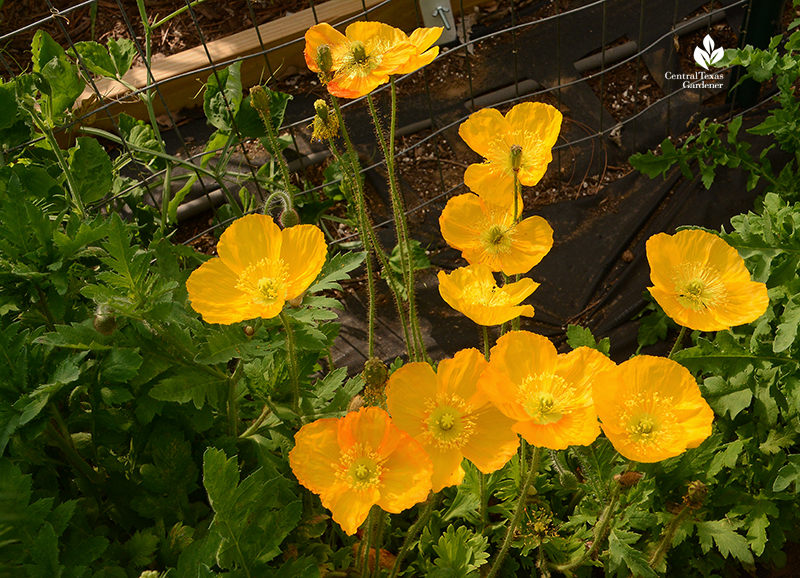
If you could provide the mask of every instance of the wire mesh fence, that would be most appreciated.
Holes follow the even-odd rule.
[[[730,70],[713,71],[723,78],[704,83],[693,54],[707,34],[723,49],[747,43],[748,0],[715,1],[691,0],[622,0],[465,3],[461,0],[451,6],[456,37],[430,66],[397,80],[401,101],[398,134],[403,137],[397,151],[409,215],[438,208],[463,186],[463,170],[472,158],[457,136],[457,128],[473,111],[490,105],[503,111],[522,101],[544,101],[562,110],[567,121],[555,149],[550,176],[526,194],[526,207],[596,193],[607,181],[625,173],[628,155],[656,147],[664,137],[681,137],[703,117],[732,115],[735,101],[728,93]],[[209,14],[233,12],[232,2],[188,2],[179,6],[183,12],[174,18],[158,20],[162,2],[94,0],[73,3],[46,0],[40,14],[21,14],[3,6],[4,31],[0,38],[0,66],[7,81],[28,68],[30,38],[43,28],[74,55],[88,85],[66,122],[55,130],[65,142],[92,131],[93,123],[118,136],[114,146],[121,152],[138,152],[119,123],[122,110],[162,124],[165,148],[180,161],[179,166],[133,162],[126,167],[127,186],[94,204],[96,210],[139,189],[145,201],[159,207],[165,184],[171,197],[191,175],[196,182],[177,216],[183,220],[203,211],[212,211],[212,224],[183,237],[190,244],[233,219],[217,209],[222,202],[237,202],[227,187],[244,186],[261,202],[269,198],[269,182],[258,174],[267,158],[236,125],[236,155],[227,157],[235,164],[225,182],[209,179],[203,165],[225,147],[197,147],[212,135],[204,117],[180,110],[203,102],[182,98],[176,86],[191,86],[194,93],[207,76],[224,85],[221,75],[231,65],[241,61],[281,90],[294,92],[282,130],[291,144],[287,150],[302,196],[318,200],[334,182],[313,167],[330,159],[324,148],[312,142],[309,129],[314,99],[324,97],[324,89],[310,73],[285,62],[297,62],[304,48],[303,34],[274,37],[276,27],[254,26],[279,13],[257,0],[235,2],[239,17],[258,47],[240,54],[235,47],[219,51],[226,41],[218,28],[208,29]],[[95,77],[75,46],[81,41],[116,37],[128,37],[135,43],[137,65],[124,78],[133,79],[123,87]],[[345,104],[345,114],[362,156],[363,172],[379,190],[381,162],[374,161],[375,141],[364,104],[357,100]],[[142,33],[141,20],[148,19],[163,45],[172,23],[195,39],[193,67],[172,69],[168,65],[188,60],[179,53],[160,60],[153,57],[154,36]],[[423,27],[419,4],[405,0],[387,0],[374,4],[359,0],[360,9],[336,23],[338,27],[385,12]],[[330,4],[288,5],[291,9],[304,8],[293,18],[313,24],[340,0],[331,0]],[[118,17],[114,28],[97,34],[98,8]],[[332,244],[348,241],[355,235],[345,226],[329,230]],[[373,215],[376,229],[392,221],[377,209]],[[33,145],[43,136],[35,136],[6,152]],[[141,107],[142,97],[153,98],[149,112]],[[387,91],[378,89],[376,98],[385,104]]]

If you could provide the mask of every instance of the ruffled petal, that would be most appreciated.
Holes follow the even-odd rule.
[[[461,251],[470,250],[476,250],[480,248],[481,223],[486,220],[485,212],[480,197],[471,193],[466,193],[451,198],[447,203],[440,217],[439,221],[442,235],[447,243],[454,248]]]
[[[302,427],[295,435],[295,447],[289,452],[289,460],[291,468],[300,483],[314,493],[322,495],[330,491],[337,483],[335,469],[331,464],[337,464],[342,456],[337,436],[339,419],[328,418],[317,420]]]
[[[298,225],[281,230],[282,240],[280,257],[288,267],[286,281],[286,300],[294,299],[305,291],[309,287],[319,274],[324,264],[327,254],[327,247],[322,231],[314,225]]]
[[[501,270],[507,275],[525,274],[542,260],[553,246],[553,230],[544,218],[538,216],[534,216],[523,220],[513,229],[513,241],[509,251],[500,255]]]
[[[487,163],[470,164],[464,174],[465,185],[473,192],[489,203],[508,208],[509,211],[513,211],[514,187],[513,175],[506,173],[494,165]],[[522,212],[522,199],[518,194],[518,210]]]
[[[381,496],[377,488],[373,487],[360,491],[350,490],[342,492],[322,501],[323,505],[331,511],[333,520],[338,523],[346,534],[353,535],[367,518],[371,507],[379,502]]]
[[[237,288],[238,275],[234,273],[221,258],[213,258],[202,265],[192,273],[186,283],[188,293],[192,308],[201,314],[204,320],[209,323],[231,324],[261,316],[262,308],[253,304],[249,296]]]
[[[477,349],[469,348],[460,351],[451,359],[442,360],[437,367],[437,373],[438,391],[450,395],[456,395],[470,405],[476,407],[485,404],[488,400],[477,390],[477,382],[481,374],[489,364]]]
[[[713,315],[716,320],[727,328],[733,327],[753,322],[763,315],[769,304],[767,288],[765,284],[748,280],[742,282],[728,283],[725,301],[714,308]]]
[[[502,468],[516,452],[519,444],[518,437],[512,429],[515,420],[508,418],[498,409],[492,405],[487,405],[469,415],[475,422],[475,428],[469,439],[461,448],[462,454],[476,466],[482,473],[490,473]]]
[[[378,505],[386,511],[392,513],[399,513],[426,499],[431,488],[431,478],[433,470],[433,466],[430,459],[420,443],[405,433],[397,430],[400,435],[398,444],[382,465],[383,471],[381,475],[381,494]]]
[[[386,387],[387,405],[395,425],[413,437],[417,437],[424,432],[423,421],[428,410],[425,405],[431,401],[435,400],[437,391],[437,375],[428,363],[420,362],[414,362],[403,366],[394,372],[390,377]]]
[[[384,458],[392,453],[400,440],[402,432],[393,425],[386,411],[376,407],[363,408],[356,412],[349,413],[339,421],[338,440],[341,449],[346,450],[358,444],[378,453],[380,457]]]
[[[234,274],[238,275],[246,268],[264,259],[277,260],[280,255],[282,239],[280,228],[275,224],[271,217],[258,214],[251,214],[238,219],[221,235],[217,248],[217,253]]]
[[[317,62],[317,53],[320,46],[326,45],[330,46],[333,63],[332,71],[337,70],[341,63],[342,58],[348,49],[349,45],[348,39],[342,34],[326,23],[321,23],[309,28],[305,35],[305,46],[304,55],[306,63],[309,69],[315,72],[320,72]]]
[[[500,135],[507,133],[511,127],[507,121],[498,110],[490,108],[484,108],[470,115],[466,121],[459,126],[459,134],[469,147],[484,158],[489,156],[490,148],[490,144]]]

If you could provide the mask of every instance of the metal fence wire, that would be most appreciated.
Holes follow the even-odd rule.
[[[686,82],[687,75],[702,72],[692,56],[707,34],[723,49],[746,44],[749,18],[759,3],[745,0],[544,0],[494,0],[477,4],[456,0],[438,3],[448,9],[456,37],[429,66],[399,79],[398,161],[409,213],[437,213],[451,195],[463,188],[463,169],[479,159],[460,141],[456,129],[474,110],[491,105],[505,112],[514,104],[526,101],[548,102],[564,112],[565,121],[547,177],[527,194],[526,207],[553,200],[595,193],[605,182],[626,171],[627,158],[634,152],[655,148],[665,137],[681,137],[705,117],[728,118],[735,112],[735,100],[728,92],[730,70],[714,70],[726,78],[711,87]],[[75,43],[93,38],[97,9],[118,15],[118,25],[110,34],[134,40],[144,81],[124,94],[109,92],[109,83],[92,78],[84,62],[78,59],[89,84],[82,101],[93,95],[97,101],[90,107],[76,106],[70,122],[58,130],[67,142],[93,121],[120,135],[119,111],[130,111],[136,96],[152,90],[166,129],[162,132],[169,153],[182,158],[181,170],[195,175],[198,181],[177,214],[181,221],[208,210],[213,212],[212,226],[196,231],[182,242],[190,243],[232,220],[217,210],[226,197],[198,167],[205,152],[201,146],[212,132],[201,113],[180,110],[181,105],[198,106],[203,100],[181,103],[171,95],[177,82],[199,89],[198,79],[216,75],[237,61],[249,63],[276,89],[294,93],[281,132],[292,140],[287,153],[303,196],[317,199],[325,188],[318,165],[330,158],[322,146],[311,142],[309,128],[315,99],[324,97],[324,89],[309,71],[283,64],[287,52],[303,53],[303,33],[287,39],[265,36],[266,28],[257,26],[268,3],[261,0],[241,0],[247,10],[237,16],[248,22],[259,47],[246,54],[219,56],[204,24],[209,10],[223,13],[229,1],[186,2],[180,22],[199,40],[204,61],[198,66],[166,76],[142,36],[139,11],[134,0],[88,0],[70,3],[45,0],[42,14],[27,14],[28,21],[0,34],[0,70],[7,81],[28,68],[28,54],[12,47],[28,46],[35,31],[44,28],[66,49],[75,50]],[[364,103],[359,99],[346,103],[344,114],[362,156],[363,172],[380,198],[382,181],[375,140]],[[252,194],[263,200],[268,196],[255,174],[267,157],[239,131],[234,168]],[[98,209],[138,187],[143,189],[145,201],[159,207],[164,170],[154,171],[139,163],[124,168],[134,184],[94,205]],[[346,23],[385,14],[413,14],[416,27],[425,26],[420,7],[431,3],[411,0],[389,0],[371,5],[361,0],[361,9],[335,25],[343,30]],[[333,243],[348,241],[354,234],[330,221]],[[326,5],[312,1],[304,7],[316,23]],[[392,222],[388,213],[373,212],[376,229]],[[379,104],[387,104],[386,86],[375,92]],[[2,7],[3,22],[7,20],[13,0]],[[121,138],[119,148],[130,153],[132,144]],[[428,169],[423,179],[413,167],[423,164]],[[85,24],[89,12],[92,31]],[[161,4],[144,0],[139,5]],[[330,0],[331,5],[349,0]],[[18,146],[31,146],[37,139]]]

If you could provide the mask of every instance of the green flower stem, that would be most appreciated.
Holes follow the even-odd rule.
[[[403,560],[419,532],[424,528],[437,504],[439,499],[439,494],[430,493],[426,504],[424,508],[420,513],[418,518],[407,531],[402,545],[398,553],[391,571],[389,578],[396,578]]]
[[[370,225],[366,210],[366,204],[362,181],[359,174],[359,168],[355,160],[357,156],[345,124],[337,98],[331,95],[331,98],[348,154],[348,164],[351,168],[352,178],[355,185],[352,190],[355,194],[357,211],[361,214],[360,220],[363,221],[361,235],[366,248],[368,242],[378,259],[390,290],[394,298],[402,328],[409,358],[411,358],[411,342],[409,333],[408,322],[402,300],[394,281],[394,274],[391,269],[375,232]]]
[[[39,130],[43,134],[51,148],[64,175],[70,192],[70,196],[79,217],[83,220],[86,215],[86,211],[82,201],[78,187],[74,180],[70,167],[65,158],[57,142],[54,134],[48,123],[41,119],[37,111],[24,105],[24,108]]]
[[[166,23],[173,18],[179,15],[187,10],[190,5],[193,8],[198,5],[206,1],[207,0],[195,0],[188,6],[184,6],[165,17],[153,24],[150,28],[152,30],[156,29]]]
[[[487,326],[482,326],[483,338],[484,354],[486,361],[490,361],[490,346],[488,328]]]
[[[150,26],[143,0],[137,0],[137,6],[143,26],[145,35],[144,45],[145,49],[145,60],[149,84],[154,86],[155,82],[150,65],[152,58],[152,46],[151,39],[153,29],[157,26]],[[149,89],[140,94],[140,98],[146,105],[151,126],[162,153],[167,153],[156,118],[153,102],[153,91]],[[168,217],[168,208],[171,198],[171,164],[166,164],[164,182],[162,189],[162,219],[160,227],[162,233],[164,233]],[[123,83],[126,87],[135,91],[135,88]],[[167,19],[173,17],[168,15]]]
[[[686,327],[682,326],[678,336],[668,356],[669,359],[673,359],[675,354],[682,349],[682,345],[685,335],[686,331]]]
[[[690,511],[689,506],[684,506],[681,510],[671,521],[667,527],[649,561],[649,566],[654,569],[660,564],[671,547],[675,534],[680,526],[688,515]]]
[[[366,264],[368,295],[368,357],[373,358],[374,352],[376,305],[376,291],[371,252],[375,251],[370,236],[367,232],[371,227],[363,203],[363,194],[356,194],[356,210],[359,230],[367,256],[365,260]],[[328,137],[329,146],[334,157],[339,164],[344,167],[344,163],[337,147],[332,137]],[[350,190],[353,191],[357,189],[349,179],[350,175],[345,173],[346,177],[350,183]],[[343,126],[343,119],[339,117],[339,125]],[[360,180],[356,173],[354,177],[360,184]]]
[[[286,335],[287,351],[287,361],[289,368],[293,394],[293,407],[295,412],[299,415],[300,409],[300,394],[297,357],[295,337],[288,318],[282,309],[279,315],[284,327]]]
[[[604,541],[610,529],[610,525],[615,513],[621,488],[621,484],[615,483],[613,489],[611,490],[607,504],[597,521],[593,530],[593,539],[592,546],[588,549],[579,557],[575,560],[564,564],[556,565],[550,565],[551,569],[564,573],[578,567],[593,556],[598,550],[600,546]]]
[[[520,484],[522,484],[524,480],[523,481],[524,472],[526,471],[527,451],[527,441],[520,435],[520,447],[519,451],[520,459]]]
[[[73,445],[71,436],[55,404],[50,401],[49,405],[54,419],[62,431],[60,432],[49,422],[45,429],[48,436],[59,447],[73,467],[77,471],[86,478],[89,482],[95,486],[101,485],[102,481],[100,474],[91,466],[84,459],[78,452]]]
[[[416,310],[413,261],[409,239],[403,201],[397,181],[394,164],[393,151],[389,149],[372,95],[368,94],[367,99],[377,139],[387,163],[387,169],[391,201],[403,271],[403,282],[407,291],[409,308],[409,321],[413,341],[412,345],[414,361],[421,361],[427,356],[422,342]],[[392,105],[392,116],[396,110],[396,103],[393,96]],[[393,141],[394,136],[390,134],[390,140]]]
[[[380,555],[382,544],[382,540],[384,521],[386,514],[380,507],[376,516],[376,524],[374,541],[374,545],[373,549],[375,553],[375,558],[373,566],[372,575],[373,578],[379,578],[381,572]],[[369,560],[369,555],[366,559]]]
[[[228,412],[229,434],[232,437],[238,437],[238,411],[236,390],[238,382],[241,376],[244,362],[240,359],[237,364],[235,370],[228,380]]]
[[[486,481],[487,475],[479,471],[479,488],[480,508],[481,532],[483,532],[488,522],[488,504],[487,485]]]
[[[290,192],[290,176],[287,163],[281,151],[277,133],[271,122],[271,114],[268,112],[266,113],[260,110],[256,110],[261,118],[266,129],[268,140],[270,144],[271,152],[273,159],[278,163],[288,196],[291,203],[288,208],[293,208],[293,197]],[[265,95],[268,100],[269,97]]]
[[[520,494],[514,515],[507,529],[502,546],[494,561],[490,572],[486,578],[494,578],[502,567],[506,555],[510,547],[513,535],[521,519],[522,515],[528,496],[528,490],[538,471],[541,454],[541,448],[536,446],[532,455],[530,467],[528,474],[520,490]]]
[[[375,519],[377,515],[378,506],[373,505],[369,512],[367,522],[367,530],[365,540],[363,538],[359,548],[361,559],[361,576],[365,578],[369,576],[369,555],[372,548],[372,542],[375,524]]]
[[[408,290],[409,298],[409,302],[410,320],[412,324],[412,328],[418,341],[420,351],[422,355],[420,359],[423,360],[428,358],[427,352],[425,347],[416,305],[416,295],[414,281],[414,266],[410,243],[408,246],[408,261],[410,281],[411,284]],[[397,100],[397,94],[394,76],[390,76],[391,98],[390,127],[388,149],[390,154],[386,157],[390,174],[394,176],[396,182],[395,144],[396,134]],[[402,224],[404,228],[407,242],[410,242],[405,212],[402,212]],[[398,186],[397,190],[402,209],[402,197]]]
[[[265,404],[260,415],[243,433],[239,435],[239,439],[245,439],[250,436],[255,434],[264,422],[271,412],[269,406]]]

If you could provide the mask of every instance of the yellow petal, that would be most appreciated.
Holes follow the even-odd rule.
[[[432,488],[432,492],[437,492],[446,487],[460,484],[463,480],[465,472],[461,466],[461,463],[463,458],[460,449],[456,448],[441,450],[431,444],[425,446],[433,466],[433,472],[431,480]]]
[[[490,203],[513,210],[514,188],[513,175],[502,171],[491,163],[470,164],[464,174],[465,185],[473,192],[477,194],[488,203]],[[522,212],[522,199],[518,194],[518,210]]]
[[[558,110],[548,104],[527,102],[514,106],[506,117],[510,127],[510,133],[512,142],[522,147],[522,162],[519,173],[519,181],[526,186],[532,186],[539,182],[545,173],[548,164],[552,159],[551,150],[557,140],[562,120],[562,115]]]
[[[469,416],[475,421],[475,428],[467,443],[461,447],[462,454],[476,466],[482,473],[490,473],[502,468],[517,451],[519,443],[518,438],[512,427],[515,422],[492,405],[486,405]]]
[[[305,46],[304,55],[306,63],[309,69],[315,72],[320,72],[317,62],[317,52],[320,46],[325,45],[329,46],[333,62],[333,66],[332,70],[337,70],[344,54],[348,50],[349,42],[347,38],[327,23],[320,23],[310,28],[305,35]]]
[[[382,459],[391,454],[399,442],[401,432],[391,424],[389,416],[385,410],[375,407],[363,408],[356,412],[349,413],[339,421],[338,442],[341,448],[347,449],[359,444],[379,454]]]
[[[481,223],[486,219],[484,208],[479,197],[474,194],[468,193],[453,197],[447,203],[439,219],[442,236],[449,245],[460,251],[481,249],[480,245]]]
[[[322,231],[314,225],[298,225],[281,230],[282,240],[280,257],[288,267],[286,282],[286,300],[292,300],[304,292],[309,287],[319,274],[324,264],[327,253],[327,247]]]
[[[192,273],[186,283],[190,301],[193,309],[201,314],[204,320],[209,323],[231,324],[261,316],[261,309],[252,303],[248,295],[236,288],[238,277],[221,258],[213,258],[202,265]]]
[[[487,108],[478,111],[470,115],[466,121],[459,126],[459,134],[461,137],[471,149],[483,157],[489,157],[490,143],[496,139],[498,135],[507,133],[510,129],[510,125],[500,112],[495,109]]]
[[[381,478],[380,499],[377,504],[386,511],[392,513],[399,513],[426,499],[431,488],[431,479],[433,468],[431,461],[421,444],[402,431],[396,430],[399,436],[397,445],[382,465],[383,471]]]
[[[525,219],[517,224],[513,231],[513,242],[510,251],[500,256],[501,270],[507,275],[525,274],[542,260],[553,246],[553,231],[549,224],[544,218],[536,216]]]
[[[234,274],[238,275],[247,267],[264,259],[277,260],[280,254],[282,240],[280,228],[275,224],[271,217],[258,214],[251,214],[236,220],[221,236],[217,248],[217,253]]]
[[[370,508],[380,501],[380,493],[377,488],[373,487],[368,489],[360,491],[348,490],[323,501],[323,506],[331,510],[333,520],[338,523],[346,534],[353,535],[367,518]]]
[[[371,42],[375,39],[388,32],[390,36],[383,40],[391,40],[393,34],[388,25],[375,21],[356,21],[347,26],[345,33],[346,37],[351,41]]]
[[[427,413],[426,402],[435,399],[437,391],[437,376],[429,364],[424,362],[408,363],[395,371],[390,377],[386,388],[387,406],[396,426],[415,438],[424,432],[423,421]]]
[[[340,448],[337,437],[338,425],[339,420],[331,418],[318,420],[302,427],[295,435],[295,447],[289,452],[289,459],[292,470],[300,483],[314,493],[322,495],[330,491],[337,482],[335,468],[331,466],[339,462],[341,455]]]
[[[477,382],[481,374],[489,364],[477,349],[469,348],[460,351],[451,359],[442,360],[438,365],[436,375],[439,392],[458,396],[468,404],[474,407],[480,406],[488,402],[487,398],[477,390]]]
[[[716,320],[727,328],[733,327],[753,322],[763,315],[769,304],[767,289],[765,284],[747,280],[746,282],[732,283],[728,285],[725,303],[715,308],[713,314]]]

